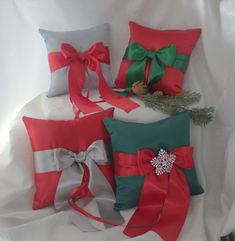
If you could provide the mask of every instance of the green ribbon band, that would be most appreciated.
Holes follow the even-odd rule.
[[[124,59],[130,60],[134,61],[129,67],[126,72],[126,87],[130,89],[135,82],[140,80],[144,81],[145,70],[146,68],[147,60],[151,61],[147,84],[151,85],[161,80],[165,73],[165,66],[170,66],[174,67],[178,69],[182,72],[185,72],[189,61],[190,56],[186,54],[181,54],[177,53],[176,46],[174,45],[168,45],[156,51],[147,50],[139,44],[133,40],[130,44],[126,50],[125,54],[123,58]]]

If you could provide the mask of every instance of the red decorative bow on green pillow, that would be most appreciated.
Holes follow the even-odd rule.
[[[146,232],[152,230],[158,233],[168,241],[174,241],[178,235],[184,222],[188,210],[190,195],[197,195],[205,192],[198,181],[193,159],[192,155],[193,149],[190,145],[190,121],[188,113],[186,112],[157,122],[149,123],[138,123],[128,122],[107,118],[103,120],[110,135],[114,157],[116,189],[116,200],[114,208],[117,210],[124,210],[138,206],[136,212],[131,219],[125,230],[125,234],[132,237]],[[169,154],[162,150],[158,153],[162,149],[169,151]]]
[[[138,206],[135,212],[131,218],[124,231],[125,234],[131,237],[139,235],[151,230],[157,233],[162,237],[164,241],[176,241],[179,234],[184,223],[190,203],[190,189],[185,175],[182,169],[190,170],[194,167],[193,152],[193,147],[189,146],[184,146],[175,149],[169,153],[161,149],[157,155],[152,151],[148,149],[139,150],[136,155],[132,155],[115,151],[115,161],[119,164],[115,166],[116,172],[119,176],[140,175],[144,177],[144,181]]]

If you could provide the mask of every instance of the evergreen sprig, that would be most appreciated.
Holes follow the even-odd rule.
[[[155,110],[159,110],[171,116],[173,116],[177,114],[182,112],[189,111],[190,113],[190,117],[194,123],[194,124],[202,126],[204,126],[213,120],[214,109],[213,107],[205,108],[191,108],[193,109],[187,108],[187,107],[200,101],[201,95],[200,93],[194,92],[182,92],[180,95],[176,96],[157,96],[150,94],[144,95],[141,97],[144,102],[145,106],[151,108]]]
[[[214,114],[214,107],[210,107],[206,108],[195,108],[191,110],[190,111],[190,117],[194,123],[194,124],[202,126],[204,126],[213,120]]]

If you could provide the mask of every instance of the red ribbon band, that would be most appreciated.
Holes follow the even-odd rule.
[[[140,105],[128,99],[113,92],[106,82],[102,72],[100,62],[108,64],[110,62],[108,48],[100,42],[93,44],[90,49],[84,52],[78,52],[72,45],[65,43],[61,43],[61,52],[51,52],[48,56],[51,72],[55,71],[66,66],[69,66],[68,75],[69,87],[70,99],[73,105],[77,107],[80,111],[86,114],[94,112],[102,111],[103,109],[98,105],[82,95],[82,90],[84,85],[85,79],[85,73],[86,67],[92,71],[96,72],[99,79],[99,92],[101,96],[106,102],[127,112],[129,112]],[[89,92],[89,84],[88,86],[88,94]]]

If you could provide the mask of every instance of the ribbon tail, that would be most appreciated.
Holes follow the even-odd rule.
[[[82,198],[84,198],[84,194],[90,193],[96,200],[97,202],[97,199],[105,205],[107,203],[103,200],[106,200],[111,199],[114,204],[114,196],[113,192],[111,197],[109,192],[108,189],[110,189],[112,193],[112,188],[99,169],[94,162],[95,161],[89,160],[88,162],[89,164],[89,168],[86,164],[82,164],[84,169],[83,183],[76,189],[72,192],[70,197],[68,201],[71,208],[72,208],[86,217],[89,218],[101,223],[113,226],[117,226],[121,224],[122,222],[122,217],[115,214],[115,217],[113,213],[114,212],[115,212],[113,208],[107,210],[105,209],[102,211],[108,211],[109,213],[110,214],[105,213],[101,215],[108,217],[113,220],[115,221],[115,223],[108,220],[103,219],[102,217],[96,216],[91,213],[78,205],[76,202]],[[98,203],[97,206],[100,206],[102,210],[102,207]],[[91,170],[92,175],[90,175],[90,171],[88,170]],[[88,186],[89,182],[91,184]],[[88,220],[89,223],[89,219]]]
[[[140,106],[139,105],[131,100],[123,96],[121,96],[113,92],[106,82],[103,75],[101,70],[100,63],[97,63],[97,70],[96,68],[97,76],[98,74],[100,80],[99,85],[99,89],[101,97],[108,103],[127,112],[127,113],[136,108]]]
[[[93,232],[100,231],[100,230],[93,226],[89,220],[89,218],[72,209],[70,209],[65,212],[69,215],[68,216],[70,221],[77,227],[82,231],[85,232]]]
[[[137,208],[135,212],[131,218],[124,231],[124,235],[125,234],[130,237],[134,237],[145,233],[151,230],[155,226],[158,221],[159,216],[161,212],[164,201],[167,194],[168,186],[168,179],[167,174],[162,175],[157,177],[153,172],[145,177],[145,180],[142,189],[140,200]]]
[[[106,220],[108,222],[103,222],[106,227],[116,226],[121,224],[125,222],[123,218],[119,212],[114,210],[115,196],[113,190],[111,186],[98,167],[94,162],[95,161],[89,161],[89,169],[92,174],[90,177],[89,188],[90,191],[95,198],[101,218],[102,220]]]
[[[67,197],[69,196],[72,189],[80,185],[82,181],[82,177],[83,175],[79,169],[80,173],[78,173],[78,168],[74,163],[72,166],[67,168],[62,171],[59,182],[57,188],[54,201],[54,205],[57,211],[58,210],[63,210],[63,209],[68,207],[69,206],[68,204]]]
[[[152,60],[149,73],[148,78],[148,84],[150,85],[154,84],[162,79],[162,78],[165,73],[164,67],[162,63],[158,63],[157,57],[155,56]]]
[[[82,91],[84,83],[85,68],[84,65],[77,62],[73,62],[70,66],[68,73],[69,85],[70,99],[73,104],[82,112],[85,114],[101,111],[104,110],[99,106],[82,95]]]
[[[92,225],[87,217],[77,212],[70,208],[67,198],[70,194],[72,189],[77,188],[82,182],[83,172],[82,174],[82,169],[80,168],[75,164],[74,163],[71,167],[65,168],[62,172],[58,185],[55,197],[54,205],[57,211],[65,211],[68,215],[70,221],[82,231],[100,231]],[[81,201],[80,205],[83,207],[87,205],[91,200],[90,198],[83,198]]]
[[[82,113],[87,114],[95,112],[98,112],[103,110],[103,108],[88,99],[81,94],[76,93],[72,99],[71,100],[71,101]]]
[[[100,214],[100,215],[103,220],[107,220],[112,223],[116,225],[120,225],[124,223],[125,221],[124,219],[119,212],[114,210],[114,203],[115,203],[113,199],[112,200],[104,199],[99,199],[102,197],[98,197],[98,199],[96,199],[96,201]],[[105,228],[109,228],[113,227],[113,225],[106,223],[104,223]]]
[[[129,88],[129,87],[131,88],[134,83],[138,81],[143,81],[144,83],[145,77],[145,71],[147,62],[146,59],[141,60],[143,61],[137,61],[132,63],[128,68],[126,72],[126,87]]]
[[[177,167],[173,166],[170,176],[169,183],[169,189],[162,211],[160,218],[156,226],[152,230],[160,235],[164,241],[176,241],[185,221],[189,207],[190,203],[190,192],[188,184],[185,176],[183,172]]]

